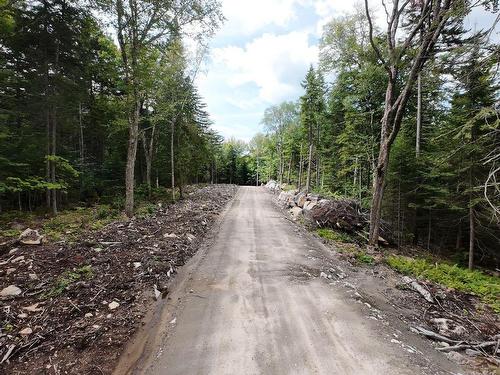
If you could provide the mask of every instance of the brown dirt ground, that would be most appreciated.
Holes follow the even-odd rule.
[[[168,285],[177,268],[183,265],[197,250],[204,237],[225,205],[234,195],[237,187],[229,185],[211,185],[201,188],[190,188],[185,199],[167,207],[158,207],[155,213],[145,218],[111,223],[99,231],[82,236],[75,245],[47,244],[39,246],[18,246],[0,256],[0,290],[12,284],[23,290],[21,295],[14,297],[0,297],[0,361],[10,353],[0,366],[0,374],[111,374],[124,345],[142,323],[142,319],[155,300],[155,293],[164,298],[168,295]],[[29,327],[33,333],[24,336],[19,333]],[[113,310],[108,306],[113,301],[120,305]],[[37,304],[30,312],[24,308]]]

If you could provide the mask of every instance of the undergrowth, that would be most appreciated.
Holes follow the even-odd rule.
[[[432,281],[457,290],[475,295],[481,298],[481,300],[493,308],[496,312],[500,312],[500,279],[494,276],[490,276],[476,270],[470,270],[454,265],[438,262],[432,263],[424,259],[415,259],[393,255],[386,258],[387,264],[394,269],[404,274],[414,276]]]
[[[318,228],[320,229],[316,229],[316,234],[325,239],[344,243],[350,243],[354,242],[352,237],[349,235],[345,233],[333,230],[329,228]]]
[[[45,299],[59,296],[67,289],[69,285],[81,279],[90,279],[94,276],[93,271],[90,265],[89,265],[70,271],[66,271],[61,275],[57,279],[53,287],[48,291],[42,294],[41,299]]]

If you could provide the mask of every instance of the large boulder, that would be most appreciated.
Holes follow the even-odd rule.
[[[28,245],[40,245],[42,241],[43,236],[39,234],[38,230],[33,230],[29,228],[25,229],[20,235],[18,240],[21,244]]]
[[[294,201],[296,205],[302,208],[306,202],[307,201],[307,197],[305,193],[301,192],[300,192],[295,196]]]
[[[306,219],[316,226],[333,228],[351,232],[360,229],[364,226],[365,222],[361,209],[358,203],[352,200],[345,199],[343,200],[334,200],[320,199],[317,203],[313,202],[309,203],[303,213]],[[310,203],[314,203],[313,207]]]
[[[303,207],[304,213],[311,210],[312,209],[317,205],[317,202],[311,201],[306,201]]]
[[[296,220],[300,217],[303,216],[303,211],[300,207],[296,206],[292,208],[291,207],[290,212],[294,220]]]
[[[269,180],[265,186],[273,192],[277,192],[281,190],[281,189],[278,183],[274,180]]]
[[[282,191],[279,195],[278,198],[278,202],[285,208],[287,208],[295,206],[293,198],[294,198],[293,194],[289,192]]]

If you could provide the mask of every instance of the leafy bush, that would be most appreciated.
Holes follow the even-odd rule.
[[[364,252],[358,252],[355,256],[358,261],[366,264],[371,265],[373,264],[375,260],[373,256],[369,255]]]
[[[401,256],[389,256],[386,260],[389,266],[404,274],[416,276],[418,278],[424,278],[451,288],[478,296],[486,303],[492,307],[496,312],[500,312],[500,279],[494,276],[490,276],[476,270],[470,270],[454,265],[443,263],[432,263],[425,259],[414,259]]]

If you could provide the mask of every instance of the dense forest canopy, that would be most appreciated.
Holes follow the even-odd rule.
[[[473,5],[498,13],[497,1],[415,1],[387,4],[388,29],[373,22],[368,4],[357,13],[336,18],[326,25],[320,42],[319,65],[304,72],[302,97],[270,106],[262,116],[263,132],[247,143],[234,139],[223,139],[213,128],[208,110],[194,83],[209,40],[223,21],[220,3],[216,0],[163,2],[152,0],[113,0],[98,2],[55,0],[40,1],[0,0],[0,209],[25,211],[46,210],[56,215],[59,208],[77,203],[114,202],[132,216],[135,197],[149,198],[156,190],[168,189],[173,199],[182,194],[183,186],[190,183],[229,183],[258,185],[271,179],[299,190],[355,199],[372,212],[370,244],[377,245],[380,226],[390,229],[391,240],[399,245],[418,244],[437,252],[452,252],[461,261],[487,260],[498,262],[500,199],[498,180],[500,171],[499,45],[492,38],[492,29],[474,32],[462,26]],[[197,55],[186,48],[186,38],[197,43]]]

